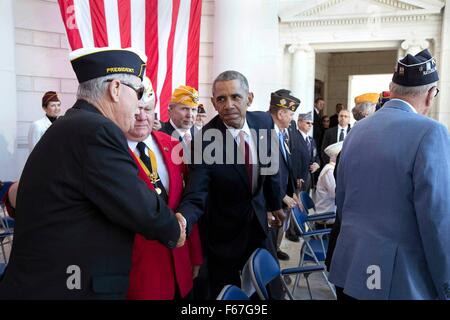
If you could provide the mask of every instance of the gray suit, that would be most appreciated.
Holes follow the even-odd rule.
[[[448,130],[436,121],[415,113],[406,103],[400,100],[392,100],[372,116],[357,123],[345,140],[338,170],[336,201],[342,224],[332,261],[329,280],[344,289],[344,293],[358,299],[450,299],[450,140]],[[380,275],[380,288],[368,289],[373,285],[376,274]],[[375,272],[370,266],[378,266],[380,273]]]

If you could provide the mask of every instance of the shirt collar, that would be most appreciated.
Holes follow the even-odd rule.
[[[183,129],[179,129],[174,123],[172,120],[173,119],[168,120],[170,121],[170,123],[175,129],[182,138],[183,138],[185,134],[188,130]]]
[[[251,137],[251,132],[246,119],[245,119],[243,127],[241,129],[237,129],[229,126],[224,123],[225,126],[233,137],[235,140],[238,135],[239,135],[240,131],[244,131],[248,137]]]
[[[299,130],[299,131],[303,137],[304,140],[306,140],[306,137],[309,137],[309,135],[304,133],[303,131]]]
[[[417,110],[409,103],[407,101],[399,99],[392,99],[389,101],[400,101],[407,105],[414,113],[418,114]]]
[[[341,131],[343,129],[345,132],[347,128],[341,127],[338,123],[338,131]]]
[[[151,133],[146,139],[142,141],[147,147],[151,149],[152,148],[153,140]],[[138,142],[136,141],[127,140],[129,148],[130,148],[134,153],[137,147]]]

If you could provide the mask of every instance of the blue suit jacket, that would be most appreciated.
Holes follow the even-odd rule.
[[[392,100],[372,116],[357,123],[345,140],[338,170],[336,202],[343,222],[333,257],[329,278],[332,283],[343,288],[346,294],[359,299],[450,299],[450,140],[448,131],[442,124],[413,112],[407,104],[400,100]],[[381,288],[370,290],[368,284],[374,284],[370,266],[379,266]]]

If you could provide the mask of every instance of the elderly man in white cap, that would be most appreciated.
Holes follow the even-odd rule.
[[[336,164],[336,159],[342,148],[344,142],[338,142],[331,145],[326,148],[325,152],[330,159],[329,163],[325,165],[321,172],[316,186],[315,201],[316,212],[319,214],[323,213],[334,212],[336,211],[335,198],[335,193],[336,183],[334,175],[334,171]],[[335,219],[331,219],[326,221],[325,225],[333,224]]]

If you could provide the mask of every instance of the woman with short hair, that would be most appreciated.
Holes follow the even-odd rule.
[[[42,98],[42,107],[45,113],[45,117],[33,122],[30,128],[28,136],[29,147],[30,153],[46,131],[57,118],[61,111],[61,103],[56,92],[52,91],[47,91]]]

